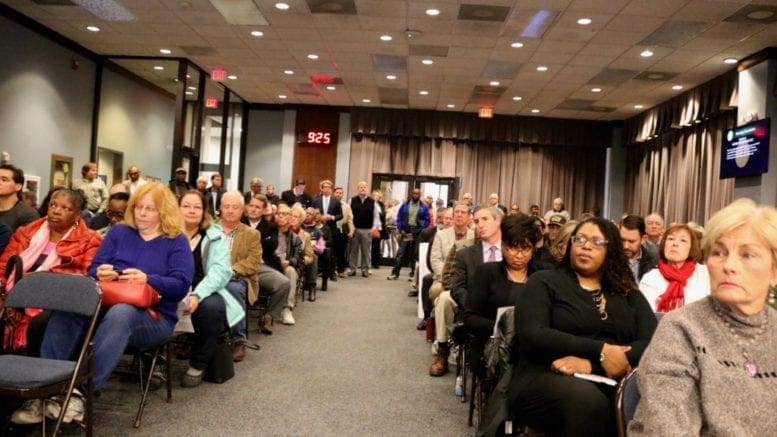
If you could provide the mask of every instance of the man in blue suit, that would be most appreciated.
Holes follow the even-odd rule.
[[[322,219],[329,228],[333,237],[338,233],[336,223],[343,218],[342,206],[339,200],[333,196],[333,183],[329,180],[320,181],[320,188],[321,194],[315,197],[312,202],[312,206],[322,212]]]

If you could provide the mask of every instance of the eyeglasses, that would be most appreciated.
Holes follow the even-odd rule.
[[[283,211],[276,212],[275,216],[286,216],[290,215],[290,212],[284,211]]]
[[[135,205],[133,208],[134,211],[141,212],[151,213],[152,214],[157,212],[158,211],[156,207],[150,206],[139,206]]]
[[[107,216],[112,218],[123,219],[125,215],[125,211],[113,211],[109,210],[105,212]]]
[[[570,238],[570,240],[574,246],[583,246],[590,241],[594,247],[599,248],[605,248],[609,241],[605,239],[595,237],[591,238],[581,235],[575,235]]]
[[[532,253],[534,249],[531,245],[526,244],[522,245],[513,245],[503,244],[502,246],[503,250],[510,253],[517,254],[527,255]]]

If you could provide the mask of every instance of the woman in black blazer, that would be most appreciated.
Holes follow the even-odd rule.
[[[552,436],[592,435],[606,436],[615,434],[613,399],[615,387],[573,376],[577,374],[593,374],[618,379],[636,366],[656,327],[656,320],[646,300],[635,284],[615,226],[605,219],[592,218],[584,221],[575,228],[562,263],[557,270],[539,272],[531,277],[524,292],[519,295],[515,309],[517,343],[513,345],[513,355],[518,357],[511,382],[514,419]]]

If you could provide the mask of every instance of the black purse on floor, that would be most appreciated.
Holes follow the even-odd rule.
[[[230,330],[228,330],[219,337],[216,350],[204,374],[204,380],[211,382],[220,384],[226,382],[234,376],[233,347]]]

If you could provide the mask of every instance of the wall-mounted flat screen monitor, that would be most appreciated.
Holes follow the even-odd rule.
[[[721,155],[720,178],[742,177],[759,175],[768,172],[770,124],[770,119],[766,118],[724,131]]]

